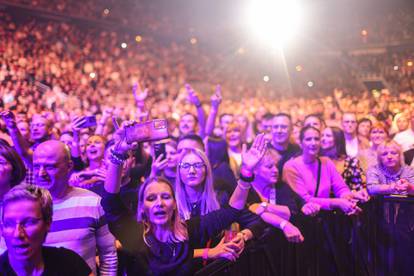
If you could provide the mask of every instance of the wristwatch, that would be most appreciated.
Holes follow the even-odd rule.
[[[260,216],[261,215],[267,210],[268,204],[267,202],[261,202],[260,205],[260,207],[262,207],[261,211],[258,213],[256,214]]]

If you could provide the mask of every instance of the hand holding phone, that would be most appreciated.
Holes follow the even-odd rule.
[[[142,123],[136,123],[129,125],[125,127],[125,138],[128,143],[136,142],[155,141],[164,139],[169,137],[168,133],[167,120],[163,119],[157,119],[155,120],[149,121]]]

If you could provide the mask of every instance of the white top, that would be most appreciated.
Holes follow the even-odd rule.
[[[406,130],[399,133],[395,135],[394,140],[396,142],[402,146],[403,153],[404,152],[414,147],[414,133],[412,129],[410,128]]]
[[[354,137],[354,138],[350,140],[346,140],[346,152],[348,156],[352,158],[357,156],[358,154],[358,148],[359,142],[357,137]]]

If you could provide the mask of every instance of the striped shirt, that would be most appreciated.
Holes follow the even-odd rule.
[[[96,252],[99,254],[100,266],[100,275],[116,275],[117,267],[117,254],[115,246],[115,240],[113,236],[109,231],[108,226],[104,218],[104,212],[100,204],[101,198],[94,193],[84,189],[70,187],[65,197],[53,202],[53,221],[49,232],[46,239],[45,246],[64,247],[72,250],[79,254],[88,264],[96,276],[96,264],[95,260]]]

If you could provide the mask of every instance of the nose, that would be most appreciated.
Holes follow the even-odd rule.
[[[190,166],[189,171],[191,173],[195,173],[195,171],[196,171],[194,166]]]
[[[20,223],[16,223],[15,228],[13,230],[13,237],[18,238],[20,238],[24,236],[24,229],[21,225]]]
[[[44,166],[40,166],[38,171],[38,175],[41,176],[47,175],[46,174],[46,169],[45,171]]]
[[[163,206],[164,205],[164,201],[160,195],[158,198],[157,196],[156,205],[157,206]]]

